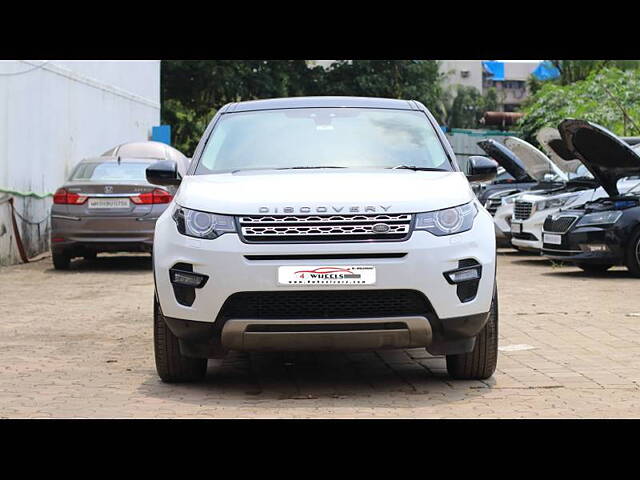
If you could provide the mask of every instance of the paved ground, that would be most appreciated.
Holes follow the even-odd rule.
[[[289,417],[301,418],[400,417],[528,418],[640,417],[640,282],[620,267],[600,276],[590,276],[573,267],[554,267],[542,258],[501,250],[499,254],[500,352],[497,374],[487,382],[450,381],[446,376],[444,358],[433,358],[422,349],[361,354],[233,354],[223,361],[210,361],[207,380],[202,384],[172,386],[159,382],[153,361],[151,320],[153,288],[149,256],[101,257],[94,262],[76,261],[69,272],[54,271],[49,257],[30,264],[0,268],[0,417],[74,417],[239,417],[246,418]]]

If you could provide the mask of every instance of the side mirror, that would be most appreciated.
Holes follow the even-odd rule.
[[[178,186],[181,182],[182,178],[178,171],[178,167],[176,162],[172,160],[162,160],[154,163],[146,168],[146,178],[148,182],[155,185],[172,186]]]
[[[488,182],[496,178],[498,165],[495,161],[483,156],[470,156],[468,162],[468,168],[467,179],[471,182]]]

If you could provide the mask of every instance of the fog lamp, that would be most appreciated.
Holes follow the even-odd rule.
[[[480,279],[481,275],[481,266],[475,266],[475,267],[453,270],[454,271],[445,272],[445,277],[449,283],[453,284],[457,284],[463,282]]]
[[[202,288],[208,280],[208,276],[196,273],[184,271],[173,269],[171,269],[169,273],[170,273],[170,277],[171,283],[177,286],[189,287],[196,288]]]

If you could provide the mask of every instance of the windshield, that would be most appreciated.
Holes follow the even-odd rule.
[[[432,168],[451,171],[452,167],[436,133],[423,112],[395,110],[346,108],[307,108],[224,114],[213,131],[194,174],[205,174],[254,169],[323,167],[372,168],[391,168],[403,165],[422,168]]]
[[[108,162],[102,163],[89,162],[79,164],[71,177],[72,181],[93,181],[97,182],[108,181],[146,181],[145,170],[151,164],[147,162],[133,163],[124,163]]]

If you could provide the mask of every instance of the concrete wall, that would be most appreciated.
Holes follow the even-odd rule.
[[[471,86],[482,92],[483,79],[482,74],[482,64],[480,60],[441,60],[440,63],[439,71],[445,75],[443,82],[444,88],[455,87],[455,85]],[[455,94],[455,90],[451,93]]]
[[[84,158],[99,155],[110,148],[123,142],[150,139],[152,126],[160,123],[160,61],[59,61],[20,60],[0,62],[0,188],[24,192],[49,193],[54,191],[65,181],[75,164]],[[47,217],[52,198],[41,199],[15,196],[15,205],[18,212],[35,225],[18,220],[22,237],[29,255],[34,255],[47,249],[49,231]],[[10,221],[8,203],[0,203],[0,263],[11,263],[19,261]]]

